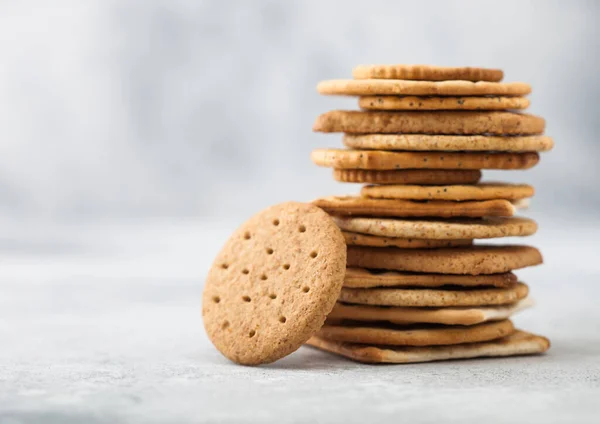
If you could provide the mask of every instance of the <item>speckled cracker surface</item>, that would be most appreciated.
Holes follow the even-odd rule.
[[[362,150],[366,149],[389,150],[418,151],[475,151],[518,152],[539,152],[551,150],[554,145],[553,138],[546,136],[500,136],[472,135],[437,135],[415,134],[345,134],[343,138],[344,145],[352,149]]]
[[[455,274],[467,274],[472,275],[501,273],[530,266],[541,264],[543,260],[540,251],[532,246],[518,245],[476,245],[469,247],[462,248],[426,249],[401,249],[390,247],[384,248],[357,246],[348,246],[347,266],[354,267],[432,273]]]
[[[311,154],[312,162],[319,166],[343,169],[388,170],[415,169],[469,169],[473,170],[488,169],[528,169],[536,165],[539,161],[539,154],[534,152],[522,153],[495,153],[473,152],[403,152],[360,150],[330,149],[315,149]]]
[[[346,262],[346,244],[340,231],[326,213],[313,205],[290,202],[271,207],[255,215],[234,232],[214,261],[204,287],[202,312],[206,331],[210,339],[217,349],[232,361],[242,364],[252,365],[272,362],[296,350],[318,330],[333,307],[340,292],[344,278]]]
[[[444,201],[425,201],[427,202],[392,199],[373,199],[356,196],[330,196],[314,200],[313,203],[329,213],[336,215],[358,215],[404,217],[474,217],[497,216],[513,216],[516,208],[507,200],[467,201],[462,202]]]
[[[491,321],[507,319],[516,313],[533,305],[533,301],[528,297],[509,305],[430,308],[408,307],[389,307],[347,304],[338,302],[328,316],[327,323],[331,320],[345,321],[376,322],[388,322],[400,325],[408,325],[422,323],[453,325],[473,325]]]
[[[518,109],[524,109],[528,107],[530,102],[527,98],[521,97],[430,97],[404,96],[361,96],[359,99],[359,107],[365,110],[475,110],[495,110]]]
[[[481,170],[454,170],[442,169],[438,170],[420,169],[392,170],[383,171],[371,170],[345,169],[334,169],[333,175],[335,180],[342,182],[353,183],[388,184],[418,184],[423,185],[446,184],[473,184],[478,182],[481,177]]]
[[[476,200],[490,200],[497,199],[516,200],[528,198],[534,195],[534,190],[532,186],[524,184],[496,183],[487,182],[473,185],[456,185],[434,186],[404,185],[368,186],[363,187],[361,191],[362,196],[374,198],[399,199],[412,200],[449,200],[453,201]]]
[[[520,217],[488,217],[473,219],[438,220],[434,219],[423,220],[419,219],[391,219],[372,217],[333,216],[334,222],[344,231],[384,237],[395,237],[419,239],[453,240],[458,239],[481,239],[533,235],[537,230],[537,225],[534,220]]]
[[[465,239],[453,240],[438,240],[422,239],[400,238],[383,237],[347,232],[343,232],[347,245],[382,247],[415,248],[430,248],[428,249],[447,247],[462,247],[472,245],[472,240]]]
[[[333,325],[325,324],[316,335],[329,340],[366,344],[387,345],[420,346],[448,345],[486,341],[504,337],[514,332],[514,326],[510,320],[498,321],[470,326],[433,326],[415,325],[408,328],[393,325],[360,323],[344,325]]]
[[[487,286],[504,288],[509,287],[514,287],[517,282],[517,276],[511,272],[495,274],[467,275],[439,274],[418,273],[395,271],[385,271],[351,267],[346,270],[344,282],[344,287],[355,288],[396,287],[422,287],[463,286],[468,287]]]
[[[317,91],[324,95],[345,95],[354,96],[377,95],[405,95],[428,96],[484,96],[491,95],[520,96],[529,94],[532,90],[528,83],[516,82],[509,83],[456,81],[418,81],[387,79],[360,79],[354,80],[340,79],[320,81],[317,86]]]
[[[343,288],[338,301],[353,304],[384,306],[417,307],[440,307],[504,305],[513,303],[528,296],[528,288],[524,283],[519,283],[514,286],[503,288],[446,288],[434,289],[382,288],[363,289],[355,288]]]
[[[376,346],[327,340],[316,336],[310,339],[308,344],[319,349],[346,357],[359,362],[370,363],[387,363],[392,364],[415,363],[459,359],[465,359],[481,357],[503,357],[546,353],[550,346],[550,342],[547,338],[519,330],[517,330],[509,336],[492,341],[457,345],[421,347],[397,346]]]
[[[503,71],[499,69],[495,69],[475,67],[452,67],[412,64],[364,64],[354,67],[352,74],[354,79],[388,79],[411,80],[438,81],[454,80],[469,81],[483,81],[498,82],[502,80],[503,76]]]

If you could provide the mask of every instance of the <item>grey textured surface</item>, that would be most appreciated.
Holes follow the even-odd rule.
[[[515,321],[519,327],[548,336],[554,345],[546,356],[391,366],[361,365],[306,347],[277,363],[257,368],[241,367],[228,362],[211,345],[204,335],[200,315],[201,280],[219,247],[236,224],[232,222],[159,222],[41,227],[33,224],[2,228],[0,282],[0,423],[257,422],[332,422],[355,423],[396,421],[409,422],[582,422],[597,423],[600,412],[600,314],[596,301],[600,293],[597,247],[600,232],[584,222],[575,225],[539,217],[541,233],[524,241],[541,247],[547,264],[518,273],[529,284],[538,306],[519,315]]]

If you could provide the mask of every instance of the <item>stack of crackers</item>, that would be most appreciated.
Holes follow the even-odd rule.
[[[530,185],[480,181],[483,169],[526,170],[538,164],[539,154],[554,147],[552,139],[543,135],[545,122],[542,118],[521,112],[529,106],[530,85],[523,83],[502,83],[503,71],[494,69],[393,65],[355,67],[352,80],[321,81],[317,90],[324,95],[358,96],[360,111],[332,111],[317,117],[314,131],[343,133],[344,149],[320,149],[313,152],[312,159],[317,165],[331,167],[336,180],[348,183],[364,183],[359,196],[322,197],[312,203],[329,213],[342,231],[347,247],[347,269],[339,298],[325,324],[308,343],[313,346],[360,361],[400,363],[486,356],[504,356],[540,353],[549,348],[548,339],[515,328],[509,317],[532,304],[528,286],[512,271],[542,263],[541,253],[532,246],[491,243],[484,240],[513,236],[529,236],[537,231],[534,220],[514,216],[517,210],[527,205],[535,190]]]

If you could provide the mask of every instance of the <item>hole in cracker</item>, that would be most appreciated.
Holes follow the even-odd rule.
[[[274,226],[278,226],[280,223],[279,219],[274,219],[272,222]]]
[[[310,257],[314,259],[315,258],[319,255],[318,254],[316,251],[312,251],[310,254]]]
[[[271,293],[270,295],[269,293],[269,298],[273,300],[277,298],[277,295],[275,293]]]
[[[220,298],[219,296],[213,296],[212,299],[214,303],[219,303],[221,299]]]
[[[284,270],[289,270],[290,268],[290,264],[284,264],[283,267]]]
[[[248,273],[249,275],[249,270],[246,268],[245,267],[242,271],[242,273],[247,275]]]
[[[229,265],[225,263],[223,263],[222,265],[221,263],[221,268],[224,269],[228,269]]]
[[[251,302],[251,298],[249,296],[245,295],[243,297],[242,295],[242,300],[245,302]]]
[[[245,232],[244,235],[244,239],[248,240],[251,239],[251,234],[249,232]]]
[[[306,232],[306,227],[304,225],[300,225],[298,229],[299,232],[302,233]]]
[[[286,317],[284,316],[280,316],[279,318],[279,322],[284,323],[287,321]]]
[[[230,325],[229,321],[224,321],[221,326],[222,331],[223,330],[227,329]]]
[[[256,332],[255,330],[250,330],[250,332],[248,334],[249,337],[251,338],[255,336]]]
[[[304,286],[302,289],[302,290],[304,293],[308,293],[310,290],[311,289],[307,286]]]
[[[266,274],[262,274],[260,278],[260,279],[264,281],[268,279],[266,278],[268,278]]]
[[[266,250],[267,254],[271,255],[272,253],[273,255],[274,251],[272,248],[267,248]]]

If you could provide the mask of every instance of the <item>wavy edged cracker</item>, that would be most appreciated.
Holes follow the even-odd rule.
[[[528,297],[514,303],[506,305],[477,307],[455,307],[433,308],[405,307],[388,307],[344,304],[338,302],[328,316],[326,323],[330,320],[345,320],[365,322],[388,322],[399,325],[407,325],[419,323],[425,323],[451,325],[473,325],[491,321],[495,321],[507,319],[518,312],[532,306],[534,302]]]
[[[501,217],[487,217],[476,219],[435,220],[399,219],[391,219],[368,217],[355,217],[333,216],[334,221],[343,231],[366,234],[383,237],[421,239],[453,240],[458,239],[481,239],[533,235],[537,230],[537,225],[534,220],[520,217],[505,218]]]
[[[452,80],[473,81],[483,81],[498,82],[502,80],[503,76],[503,71],[499,69],[482,68],[474,67],[449,67],[425,65],[394,64],[390,65],[371,65],[359,65],[354,68],[352,74],[354,79],[388,79],[411,80],[440,81]]]
[[[437,240],[421,239],[399,238],[382,237],[362,234],[357,233],[343,232],[344,237],[347,245],[382,247],[415,248],[426,248],[463,247],[472,245],[472,240],[467,239],[451,240]]]
[[[505,135],[540,134],[544,131],[545,123],[543,118],[528,114],[520,113],[494,111],[488,112],[460,111],[352,111],[334,110],[318,116],[313,126],[313,131],[324,132],[336,132],[370,134],[375,133],[440,134],[488,134]]]
[[[487,182],[474,185],[456,185],[434,186],[405,185],[367,186],[363,187],[361,191],[362,196],[374,198],[414,200],[447,200],[454,201],[477,200],[491,200],[496,199],[517,200],[532,197],[534,194],[534,187],[524,184],[498,183]]]
[[[547,338],[519,330],[517,330],[510,335],[501,339],[485,342],[458,345],[423,347],[408,347],[372,346],[327,340],[316,336],[311,338],[306,344],[362,363],[388,363],[392,364],[411,363],[417,363],[446,360],[475,358],[480,357],[503,357],[546,353],[550,346],[550,342]]]
[[[405,95],[428,96],[484,96],[491,95],[520,96],[529,94],[532,90],[529,84],[518,82],[509,83],[456,81],[419,81],[383,79],[363,79],[357,80],[338,79],[321,81],[317,86],[317,91],[324,95],[344,95],[355,96],[378,95]]]
[[[428,97],[406,96],[361,96],[359,99],[359,107],[365,110],[386,110],[390,111],[407,110],[495,110],[520,109],[525,109],[530,105],[530,101],[526,98],[522,97]]]
[[[401,152],[362,150],[328,149],[315,149],[311,154],[311,159],[316,165],[341,169],[389,170],[410,169],[474,169],[478,170],[485,169],[528,169],[536,165],[539,161],[539,154],[534,152],[520,153],[448,152]]]
[[[203,296],[203,315],[205,328],[210,339],[219,351],[234,362],[250,365],[272,362],[296,350],[319,329],[336,302],[344,279],[346,259],[346,246],[341,232],[323,211],[313,205],[291,202],[271,207],[255,215],[234,232],[214,261],[206,281]]]
[[[481,170],[447,170],[449,169],[433,170],[414,169],[381,171],[371,170],[345,169],[334,169],[333,173],[334,179],[341,182],[356,183],[387,184],[419,184],[423,185],[446,184],[473,184],[478,182],[481,178]]]
[[[467,201],[462,202],[444,201],[428,201],[424,202],[392,199],[373,199],[355,196],[330,196],[314,200],[313,203],[329,213],[336,215],[359,215],[405,217],[473,217],[496,216],[513,216],[516,208],[507,200]]]
[[[475,287],[480,286],[488,286],[504,288],[516,286],[517,280],[517,276],[511,272],[505,273],[473,276],[469,275],[434,274],[416,273],[392,271],[377,271],[366,269],[349,267],[346,271],[344,282],[344,287],[353,288],[396,287],[439,287],[448,285],[455,286]]]
[[[538,152],[551,150],[554,145],[552,138],[547,136],[494,136],[472,135],[468,136],[446,135],[400,134],[365,134],[361,135],[345,134],[343,138],[344,145],[352,149],[402,150],[407,151],[485,151],[508,152]]]
[[[385,248],[354,246],[348,246],[347,266],[353,267],[431,273],[456,274],[467,274],[472,275],[501,273],[530,266],[541,264],[543,260],[540,252],[535,247],[520,245],[475,245],[470,247],[460,248],[462,247],[439,249],[400,249],[391,247]]]
[[[372,288],[368,289],[350,288],[343,288],[339,298],[340,302],[354,304],[382,306],[417,307],[482,306],[511,304],[526,297],[529,291],[527,286],[521,282],[514,286],[505,288],[449,289],[414,289],[392,288]]]
[[[507,336],[515,330],[511,320],[504,320],[469,326],[428,326],[418,325],[412,326],[407,329],[399,326],[380,324],[364,324],[332,325],[326,324],[318,331],[317,336],[331,340],[355,343],[385,345],[420,346],[447,345],[487,341]]]

